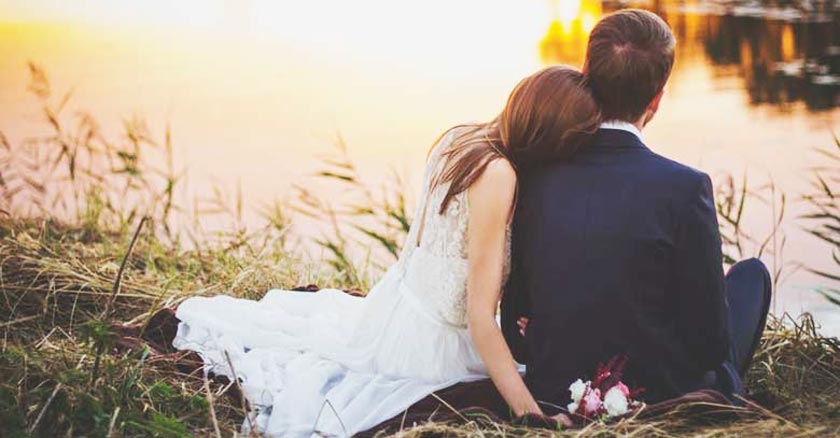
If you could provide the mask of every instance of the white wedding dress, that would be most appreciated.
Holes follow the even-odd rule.
[[[459,382],[487,378],[487,373],[466,328],[467,235],[468,207],[466,191],[455,196],[442,216],[438,212],[448,184],[423,193],[400,258],[364,298],[354,297],[337,290],[323,290],[316,293],[271,290],[259,302],[225,296],[189,298],[180,305],[176,313],[181,322],[174,343],[175,348],[196,351],[203,357],[206,371],[238,378],[253,411],[242,427],[253,427],[266,436],[307,437],[314,435],[348,436],[372,427],[396,415],[429,394]],[[441,152],[451,145],[453,135],[450,131],[432,152],[424,176],[424,188],[442,167]]]

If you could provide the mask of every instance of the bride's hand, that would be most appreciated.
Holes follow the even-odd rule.
[[[541,413],[527,413],[527,414],[519,416],[515,419],[515,424],[523,425],[533,427],[543,427],[551,429],[557,429],[560,424],[567,429],[573,426],[571,419],[566,414],[562,413],[552,416],[547,416]]]
[[[519,416],[530,413],[542,417],[542,412],[519,372],[518,367],[502,333],[496,318],[504,280],[503,269],[506,262],[506,249],[507,230],[516,190],[516,174],[511,164],[505,160],[498,159],[490,162],[481,176],[468,188],[468,202],[470,207],[467,230],[469,274],[467,280],[467,324],[471,338],[495,386],[515,415]]]
[[[573,423],[570,417],[567,415],[563,413],[559,413],[554,416],[550,417],[554,420],[568,428],[572,427]]]

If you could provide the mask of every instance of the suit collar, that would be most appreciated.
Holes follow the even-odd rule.
[[[602,128],[596,132],[595,137],[590,145],[590,149],[599,150],[632,149],[636,149],[649,150],[637,135],[627,130],[607,128]]]

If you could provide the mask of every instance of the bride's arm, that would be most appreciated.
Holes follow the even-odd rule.
[[[473,341],[495,385],[516,416],[528,414],[542,414],[541,410],[522,379],[510,350],[496,321],[496,313],[501,293],[507,224],[515,196],[516,174],[508,161],[499,159],[490,163],[483,174],[468,190],[469,213],[468,238],[469,270],[467,292],[468,327]]]

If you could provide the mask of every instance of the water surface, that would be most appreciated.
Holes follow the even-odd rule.
[[[50,7],[49,2],[35,1],[29,9],[0,0],[0,11],[9,10],[8,21],[0,26],[0,128],[14,143],[45,130],[36,102],[27,91],[26,61],[39,62],[50,74],[54,91],[74,90],[73,106],[96,115],[106,131],[118,133],[122,119],[140,113],[161,136],[166,123],[172,124],[177,160],[188,167],[190,191],[200,194],[215,183],[227,188],[240,185],[249,205],[289,196],[291,184],[306,181],[321,157],[333,149],[335,136],[340,133],[367,179],[382,182],[393,167],[417,187],[427,147],[444,128],[460,122],[489,119],[499,111],[516,81],[546,64],[581,64],[588,32],[600,16],[619,5],[592,1],[421,2],[410,6],[366,0],[357,2],[199,2],[172,12],[164,2],[151,2],[143,13],[100,5],[107,19],[72,6]],[[813,148],[832,145],[832,130],[840,133],[840,85],[830,81],[840,73],[832,55],[840,45],[837,14],[818,2],[816,12],[760,8],[751,3],[659,2],[639,4],[665,16],[678,38],[677,62],[658,116],[643,134],[653,150],[708,172],[720,184],[727,174],[747,175],[754,188],[771,180],[789,196],[784,261],[765,256],[768,264],[799,261],[818,267],[831,267],[830,249],[804,233],[795,218],[804,208],[794,200],[809,187],[808,168],[821,162]],[[840,315],[809,290],[823,281],[799,271],[785,278],[777,310],[814,310],[835,333],[840,333]],[[759,235],[771,227],[770,205],[756,205],[748,210],[748,224]]]

